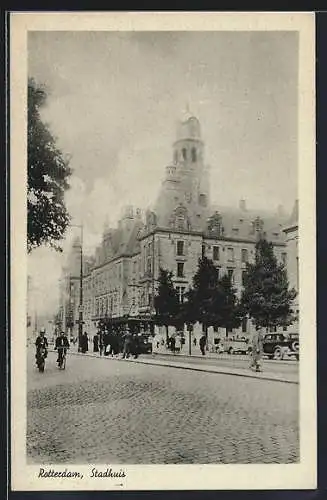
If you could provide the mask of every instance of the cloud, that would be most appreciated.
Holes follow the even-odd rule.
[[[29,74],[50,88],[49,99],[43,115],[54,133],[63,152],[71,154],[71,188],[66,194],[67,206],[74,224],[84,223],[85,250],[91,253],[101,239],[104,224],[107,219],[114,227],[124,205],[131,204],[144,208],[154,202],[167,164],[171,162],[176,123],[187,103],[200,120],[205,144],[205,158],[211,169],[211,195],[213,204],[236,205],[240,198],[247,198],[248,206],[270,208],[283,203],[290,211],[297,191],[297,33],[175,32],[145,33],[85,32],[35,32],[29,34]],[[29,269],[45,293],[38,265],[41,258],[45,268],[51,270],[46,277],[48,298],[39,305],[54,304],[57,296],[57,284],[63,257],[48,249],[39,249],[31,256]],[[66,252],[79,229],[70,228],[63,244]]]

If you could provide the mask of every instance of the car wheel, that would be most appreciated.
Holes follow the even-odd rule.
[[[283,354],[282,350],[280,346],[277,346],[276,348],[275,346],[273,358],[276,360],[281,360],[283,358]]]

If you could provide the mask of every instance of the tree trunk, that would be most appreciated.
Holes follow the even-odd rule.
[[[166,331],[166,342],[168,345],[169,336],[168,331],[169,333],[169,326],[167,325],[165,325]]]
[[[206,340],[206,350],[208,350],[208,328],[207,324],[203,324],[203,330]]]

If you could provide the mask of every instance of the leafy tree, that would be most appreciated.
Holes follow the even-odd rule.
[[[296,291],[293,289],[289,289],[286,270],[283,264],[279,264],[274,254],[272,242],[268,242],[264,239],[259,239],[256,245],[255,261],[253,264],[247,263],[244,285],[244,289],[242,295],[242,306],[252,319],[257,327],[264,327],[268,331],[270,327],[281,326],[286,326],[292,323],[294,319],[292,308],[292,303],[296,296]]]
[[[167,270],[160,268],[158,282],[159,280],[158,292],[154,299],[154,305],[156,313],[156,317],[155,319],[157,324],[162,325],[166,327],[166,338],[168,342],[168,326],[176,326],[180,312],[180,307],[178,294],[172,282],[173,273]]]
[[[218,287],[218,291],[216,295],[215,307],[216,317],[214,320],[214,326],[226,328],[226,336],[228,335],[228,331],[241,325],[243,314],[243,309],[237,298],[235,289],[232,284],[231,278],[227,275],[225,275],[219,280]]]
[[[68,160],[57,147],[54,138],[49,130],[47,125],[42,122],[40,111],[46,105],[47,93],[44,87],[36,84],[33,79],[28,79],[28,86],[28,193],[27,200],[28,217],[27,228],[27,242],[28,252],[45,243],[58,250],[62,250],[57,242],[61,239],[70,220],[64,201],[64,193],[69,188],[68,179],[71,174]]]
[[[193,287],[186,293],[187,303],[184,310],[185,319],[189,315],[189,322],[194,324],[197,320],[202,324],[204,333],[207,336],[208,327],[216,323],[217,307],[220,300],[219,297],[220,291],[218,287],[218,272],[215,266],[211,260],[204,256],[198,260],[198,268],[193,278]]]

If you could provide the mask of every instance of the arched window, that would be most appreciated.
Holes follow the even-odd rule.
[[[188,149],[184,148],[182,150],[182,156],[183,160],[187,160],[187,150]]]
[[[197,154],[196,149],[194,146],[191,151],[192,162],[196,162],[197,160]]]

